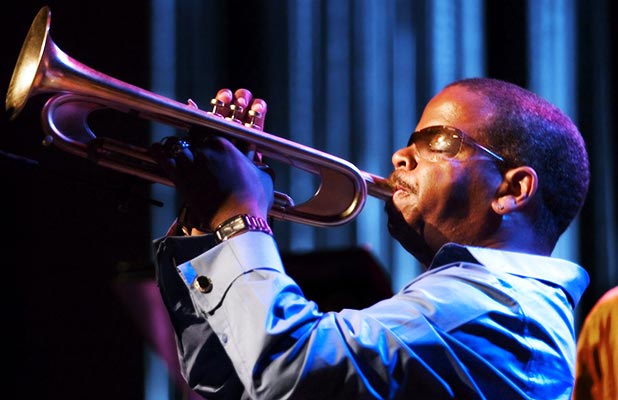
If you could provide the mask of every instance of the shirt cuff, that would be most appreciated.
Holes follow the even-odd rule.
[[[237,278],[244,274],[261,269],[265,269],[283,272],[283,265],[274,239],[271,235],[261,232],[247,232],[225,241],[193,259],[177,266],[178,270],[188,288],[195,303],[201,311],[212,314],[219,306],[223,300],[229,288]]]

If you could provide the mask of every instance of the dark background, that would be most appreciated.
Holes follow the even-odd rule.
[[[140,274],[139,268],[150,260],[149,205],[140,200],[140,193],[146,193],[148,187],[124,176],[92,166],[85,160],[41,146],[42,134],[40,122],[41,107],[46,95],[32,99],[17,119],[10,123],[5,112],[0,118],[0,150],[38,162],[33,164],[5,156],[1,158],[3,240],[2,247],[5,295],[3,315],[6,347],[12,360],[6,365],[14,398],[95,399],[143,399],[144,339],[126,305],[116,291],[128,272],[131,279]],[[148,85],[149,17],[148,0],[95,2],[64,0],[43,2],[28,1],[12,2],[12,12],[3,11],[2,20],[2,59],[0,81],[4,98],[18,54],[31,22],[41,5],[48,4],[52,11],[52,38],[67,54],[110,75],[143,87]]]
[[[5,306],[3,311],[5,343],[12,360],[4,366],[10,371],[15,398],[143,399],[144,336],[119,289],[150,276],[150,204],[146,194],[150,185],[130,177],[92,166],[89,162],[41,145],[40,111],[46,96],[32,98],[17,119],[11,122],[5,112],[0,117],[0,161],[2,189],[2,259]],[[128,1],[110,0],[104,3],[72,0],[54,1],[45,2],[29,1],[12,3],[12,11],[2,14],[2,56],[0,86],[5,94],[21,44],[33,17],[42,5],[48,4],[53,11],[52,38],[65,52],[83,63],[114,77],[141,87],[149,86],[149,0]],[[489,1],[487,5],[488,71],[490,75],[525,85],[527,81],[525,38],[525,7],[523,1]],[[579,69],[581,120],[584,125],[596,117],[588,104],[594,95],[585,90],[594,73],[586,55],[591,48],[583,43]],[[590,202],[582,212],[582,218],[595,222],[583,227],[581,247],[584,256],[594,259],[595,225],[605,223],[599,220]],[[253,18],[260,10],[256,2],[243,2],[244,12],[235,14],[237,29],[257,29]],[[605,288],[592,271],[593,281],[581,304],[583,312],[587,311]],[[112,128],[121,129],[133,136],[144,132],[140,125],[110,123]],[[583,19],[588,9],[581,4],[578,9]],[[234,69],[234,52],[230,52],[228,63]],[[615,53],[611,53],[611,63],[615,66]],[[223,12],[235,13],[232,6]]]

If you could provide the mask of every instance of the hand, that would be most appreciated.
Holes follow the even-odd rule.
[[[269,174],[257,167],[253,161],[255,157],[252,150],[238,143],[236,148],[229,140],[213,134],[202,134],[200,140],[191,139],[189,147],[181,148],[174,152],[169,152],[169,147],[179,140],[172,140],[167,144],[154,144],[151,148],[151,154],[181,193],[190,211],[193,224],[198,224],[211,231],[222,222],[238,214],[248,214],[266,219],[273,202],[273,183]],[[264,100],[252,98],[251,92],[245,89],[239,89],[233,95],[229,89],[223,89],[218,92],[216,97],[223,105],[217,107],[217,111],[223,117],[231,116],[230,105],[240,106],[233,117],[240,123],[248,123],[250,119],[248,110],[260,112],[254,119],[255,129],[263,129],[266,112],[266,104]],[[238,147],[242,147],[247,153],[242,152]]]

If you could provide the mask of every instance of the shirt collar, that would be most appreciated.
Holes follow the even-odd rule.
[[[511,274],[550,282],[563,288],[570,296],[575,306],[578,302],[589,283],[588,273],[580,266],[570,261],[544,256],[471,246],[464,246],[453,243],[446,243],[438,252],[430,265],[429,269],[456,262],[468,262],[481,264],[488,268],[495,269]]]

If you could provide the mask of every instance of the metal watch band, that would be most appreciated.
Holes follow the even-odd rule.
[[[258,231],[267,233],[272,235],[272,231],[267,222],[263,218],[243,214],[232,217],[220,224],[214,231],[215,237],[217,242],[220,243],[240,233],[250,231]]]

